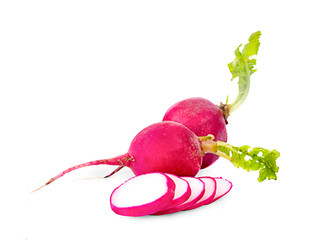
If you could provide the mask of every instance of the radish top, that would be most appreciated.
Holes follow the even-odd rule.
[[[226,109],[230,112],[225,113],[226,119],[228,115],[233,112],[244,102],[247,97],[249,92],[250,82],[250,76],[257,70],[253,68],[256,64],[256,59],[250,59],[253,55],[257,55],[260,44],[259,39],[261,35],[260,30],[250,35],[249,41],[244,47],[242,51],[240,51],[241,43],[235,51],[235,60],[228,64],[229,69],[232,75],[231,81],[237,77],[239,78],[238,84],[239,86],[239,92],[237,98],[230,104],[224,105],[229,107]],[[221,104],[221,108],[225,106]]]
[[[258,181],[261,182],[267,179],[269,180],[271,179],[276,180],[277,176],[276,174],[279,169],[276,162],[277,158],[279,158],[280,154],[276,149],[270,150],[264,148],[258,147],[251,148],[250,146],[246,145],[240,146],[242,147],[237,147],[221,141],[213,141],[214,137],[211,135],[204,137],[200,137],[202,144],[203,152],[207,154],[207,152],[216,154],[231,161],[237,168],[241,168],[247,171],[259,171]]]

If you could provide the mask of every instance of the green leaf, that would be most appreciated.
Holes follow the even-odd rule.
[[[234,52],[236,58],[232,62],[228,63],[228,67],[230,71],[232,76],[231,81],[237,77],[239,77],[238,83],[239,87],[239,91],[238,95],[234,101],[230,104],[230,113],[236,110],[245,100],[247,96],[249,91],[250,81],[250,76],[256,72],[255,66],[256,64],[256,59],[250,59],[250,57],[258,54],[258,50],[260,45],[259,39],[261,35],[260,31],[251,34],[249,38],[249,42],[244,46],[242,51],[240,51],[242,44],[239,45]]]
[[[248,75],[247,70],[250,71],[249,74],[250,75],[256,71],[254,67],[256,64],[256,59],[250,59],[248,58],[252,56],[258,54],[258,50],[260,45],[260,43],[259,39],[261,35],[260,31],[254,33],[250,35],[249,41],[244,47],[241,53],[240,48],[243,44],[240,44],[234,53],[236,58],[235,57],[234,61],[228,64],[229,69],[232,75],[232,80],[237,77],[242,76],[246,76]]]
[[[250,75],[257,71],[257,69],[254,69],[254,67],[256,64],[256,59],[250,59],[252,60],[248,60],[247,63],[248,67],[250,71]]]
[[[244,58],[248,58],[254,55],[257,55],[260,44],[259,39],[261,35],[261,33],[262,32],[258,31],[254,33],[249,37],[249,42],[245,45],[242,51],[242,54],[246,57]]]
[[[245,146],[240,147],[240,151],[244,153],[247,153],[248,151],[251,147],[247,145],[243,145]]]
[[[246,69],[245,62],[244,58],[242,54],[239,50],[242,44],[238,46],[238,48],[234,51],[236,57],[234,61],[228,64],[229,69],[232,74],[232,76],[231,80],[239,76],[245,75]]]
[[[217,141],[218,146],[218,150],[217,154],[221,152],[226,155],[229,160],[238,168],[241,168],[247,171],[259,171],[258,181],[261,182],[267,179],[269,180],[272,179],[276,180],[277,176],[276,174],[279,169],[276,163],[277,158],[280,157],[280,153],[276,150],[270,150],[263,148],[258,147],[252,148],[247,145],[245,145],[239,148],[220,141]]]

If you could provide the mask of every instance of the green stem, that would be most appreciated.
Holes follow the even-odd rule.
[[[259,171],[259,176],[258,181],[261,182],[266,179],[277,179],[276,173],[277,173],[279,168],[276,164],[276,160],[280,155],[279,151],[273,150],[269,150],[262,148],[258,147],[252,148],[246,145],[240,147],[236,147],[224,142],[220,141],[213,141],[213,137],[209,135],[205,137],[200,137],[202,145],[203,153],[212,153],[227,159],[233,163],[237,168],[241,168],[247,171]]]
[[[258,54],[258,50],[260,45],[259,39],[262,32],[258,31],[250,35],[247,45],[246,43],[240,52],[241,43],[235,51],[235,57],[234,61],[230,62],[228,66],[232,76],[231,80],[235,79],[237,76],[239,79],[238,83],[239,87],[239,92],[235,100],[230,104],[226,104],[225,107],[223,103],[218,107],[223,111],[225,118],[240,107],[240,106],[246,99],[248,95],[250,86],[250,77],[256,70],[254,68],[256,64],[256,59],[250,57]]]
[[[248,95],[250,87],[250,71],[249,71],[247,62],[245,59],[244,63],[246,72],[246,75],[244,76],[239,76],[239,82],[238,80],[239,88],[239,92],[235,100],[230,104],[229,103],[230,109],[230,114],[232,113],[239,108],[246,99]]]

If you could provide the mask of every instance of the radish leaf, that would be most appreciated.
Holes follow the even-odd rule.
[[[250,59],[250,56],[257,55],[260,44],[259,39],[262,32],[259,31],[252,34],[249,38],[249,42],[244,46],[242,51],[240,51],[241,43],[235,51],[235,60],[231,62],[227,65],[232,75],[231,81],[232,80],[239,76],[238,86],[239,84],[239,92],[237,97],[234,102],[230,104],[230,112],[235,111],[245,100],[247,96],[249,91],[250,81],[250,76],[256,71],[255,67],[256,63],[256,59]]]
[[[241,147],[235,147],[223,142],[217,141],[218,148],[217,153],[219,155],[223,155],[233,163],[237,168],[241,168],[248,171],[259,171],[258,181],[261,182],[267,179],[269,180],[272,179],[276,180],[277,178],[276,173],[278,172],[279,168],[276,163],[277,158],[281,155],[277,150],[268,150],[263,148],[257,147],[253,148],[252,150],[250,146],[245,145]]]
[[[253,33],[249,38],[249,42],[245,45],[242,51],[242,53],[246,58],[250,57],[254,55],[257,55],[260,44],[259,40],[261,33],[260,31]]]

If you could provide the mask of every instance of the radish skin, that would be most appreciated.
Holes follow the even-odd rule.
[[[189,210],[197,208],[207,204],[211,202],[213,199],[215,195],[217,187],[216,181],[214,178],[210,177],[200,177],[200,179],[204,182],[205,186],[205,192],[201,199],[200,199],[195,203],[193,205],[186,209],[184,210]]]
[[[150,172],[157,172],[170,173],[179,176],[195,176],[200,169],[202,163],[203,155],[201,146],[201,142],[193,132],[181,124],[169,121],[165,121],[150,125],[137,134],[131,143],[128,153],[133,157],[134,161],[128,162],[127,166],[132,170],[135,175],[138,175]]]
[[[110,200],[111,209],[117,214],[125,216],[131,216],[135,217],[149,215],[163,209],[171,203],[174,196],[175,188],[175,184],[173,180],[165,174],[161,173],[150,173],[148,174],[144,174],[131,178],[122,184],[113,191],[111,195]]]

